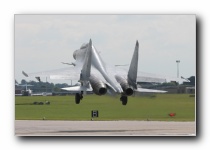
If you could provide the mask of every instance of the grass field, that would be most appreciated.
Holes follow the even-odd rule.
[[[99,117],[93,120],[138,120],[179,121],[195,121],[195,97],[191,97],[187,94],[158,94],[155,96],[150,96],[128,97],[128,104],[125,106],[122,105],[119,97],[117,98],[106,96],[86,95],[83,99],[79,105],[74,103],[74,96],[27,96],[29,97],[17,96],[15,98],[15,120],[41,120],[44,118],[47,120],[91,120],[91,110],[99,110]],[[33,105],[34,102],[44,102],[49,101],[51,105]],[[176,113],[175,117],[170,117],[168,113]]]

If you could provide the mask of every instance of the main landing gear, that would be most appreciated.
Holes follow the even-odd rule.
[[[78,104],[81,102],[79,101],[83,99],[83,91],[80,92],[82,93],[76,93],[75,96],[75,103]],[[126,105],[128,100],[127,96],[123,95],[120,97],[120,101],[122,102],[122,105]]]
[[[120,101],[122,101],[122,105],[126,105],[127,103],[127,99],[128,101],[127,96],[122,95],[120,98]]]
[[[80,92],[82,93],[76,93],[75,96],[75,103],[78,104],[81,102],[79,101],[83,99],[83,91]]]

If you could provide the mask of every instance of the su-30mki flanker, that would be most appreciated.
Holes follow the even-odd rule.
[[[119,68],[114,66],[109,66],[104,62],[99,53],[93,44],[91,38],[88,43],[82,45],[79,50],[74,51],[73,56],[76,62],[70,63],[65,63],[73,66],[64,69],[60,69],[54,70],[28,74],[23,71],[22,73],[27,77],[36,77],[36,79],[40,79],[40,77],[50,77],[50,79],[64,79],[77,80],[81,84],[74,86],[69,87],[61,88],[68,91],[75,91],[75,103],[79,105],[80,101],[86,93],[87,91],[91,91],[95,94],[101,96],[107,94],[114,96],[120,93],[120,100],[123,105],[127,105],[128,97],[134,95],[138,92],[166,93],[167,91],[148,89],[137,87],[137,78],[142,78],[138,76],[138,66],[139,48],[139,44],[137,40],[136,42],[133,54],[128,71]],[[148,82],[150,78],[153,81],[158,78],[153,78],[149,77],[147,80]],[[160,80],[160,78],[157,79]]]

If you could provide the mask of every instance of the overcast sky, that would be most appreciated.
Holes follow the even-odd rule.
[[[177,65],[176,60],[180,60],[180,76],[188,77],[196,75],[196,15],[15,15],[15,79],[19,82],[23,79],[29,80],[22,75],[22,70],[29,73],[62,68],[67,67],[60,62],[74,62],[73,55],[74,50],[79,49],[82,44],[88,42],[90,38],[91,38],[94,45],[100,53],[105,62],[111,65],[120,64],[129,64],[134,50],[136,40],[138,40],[140,45],[139,50],[139,67],[138,71],[146,72],[156,74],[172,76],[177,77]],[[48,81],[53,82],[53,80]]]

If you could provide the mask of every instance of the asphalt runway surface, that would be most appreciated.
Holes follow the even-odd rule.
[[[51,121],[43,120],[39,121],[33,120],[15,120],[15,135],[18,136],[196,136],[196,122],[177,122],[155,121]]]

